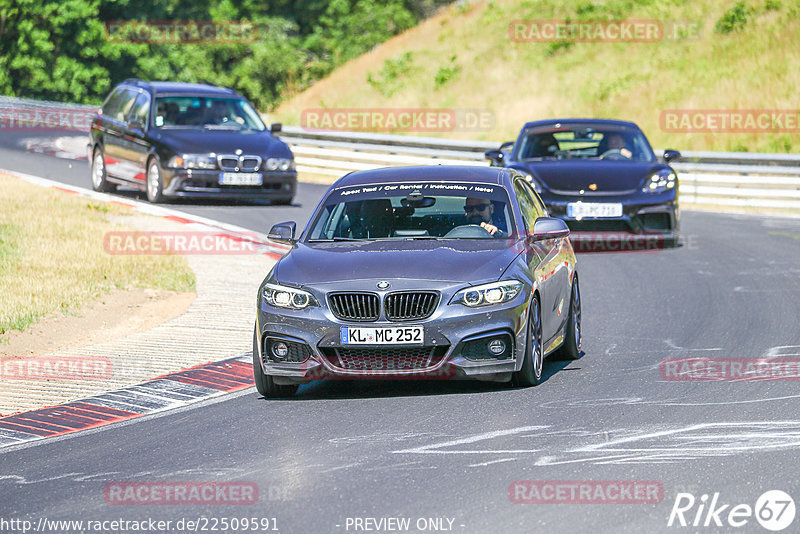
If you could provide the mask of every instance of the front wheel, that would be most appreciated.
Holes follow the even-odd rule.
[[[262,370],[257,339],[258,331],[254,328],[253,349],[253,368],[255,384],[257,392],[266,398],[284,398],[293,396],[296,392],[299,386],[297,385],[281,385],[275,384],[271,376],[265,374]]]
[[[517,384],[522,387],[535,386],[541,382],[543,366],[542,330],[540,304],[538,297],[534,297],[529,307],[529,315],[527,323],[527,339],[522,368],[518,371],[514,373],[514,378]]]
[[[565,331],[565,340],[558,352],[559,359],[570,360],[575,360],[580,356],[582,339],[581,322],[582,311],[579,285],[577,276],[575,276],[573,281],[571,295],[569,314]]]
[[[163,179],[161,170],[159,164],[155,159],[150,159],[148,163],[146,179],[147,198],[152,203],[160,203],[164,201],[163,188]]]
[[[93,191],[104,192],[112,192],[116,190],[116,185],[108,181],[104,157],[101,149],[98,145],[93,151],[91,173]]]

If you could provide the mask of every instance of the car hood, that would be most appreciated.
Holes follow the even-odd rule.
[[[528,163],[521,165],[546,188],[556,193],[561,192],[576,193],[584,189],[590,195],[590,185],[594,183],[597,187],[595,194],[632,192],[641,188],[645,178],[660,170],[669,167],[656,162],[641,162],[602,160],[584,160],[562,161],[545,161]]]
[[[153,136],[169,145],[176,153],[200,153],[235,154],[238,149],[244,156],[249,154],[263,156],[268,155],[274,157],[291,157],[291,153],[285,143],[275,138],[268,131],[239,131],[204,129],[163,129]]]
[[[280,260],[273,274],[278,282],[301,286],[366,279],[446,281],[451,282],[479,282],[496,280],[507,268],[520,252],[511,240],[501,239],[465,239],[461,240],[399,240],[297,244],[287,255]]]

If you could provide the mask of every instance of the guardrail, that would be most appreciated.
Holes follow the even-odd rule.
[[[283,129],[282,139],[292,146],[299,171],[322,176],[337,177],[352,171],[399,165],[451,164],[470,165],[488,165],[483,155],[486,150],[499,148],[500,142],[450,140],[437,138],[355,132],[312,131],[288,126]],[[682,151],[681,160],[671,164],[679,174],[681,199],[683,203],[744,208],[755,208],[800,211],[800,155],[755,153],[693,151]],[[661,157],[664,151],[657,151],[657,156]]]

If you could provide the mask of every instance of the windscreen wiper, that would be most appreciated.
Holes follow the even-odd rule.
[[[335,237],[331,238],[325,238],[309,239],[309,242],[326,242],[347,241],[362,241],[367,239],[362,238],[340,237]]]

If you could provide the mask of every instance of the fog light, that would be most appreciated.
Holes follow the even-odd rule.
[[[288,352],[288,348],[286,343],[278,341],[272,343],[271,348],[273,354],[277,359],[282,360],[287,356]]]
[[[495,340],[490,341],[487,346],[490,353],[496,356],[503,354],[506,348],[505,344],[502,340],[498,339],[493,339]]]

